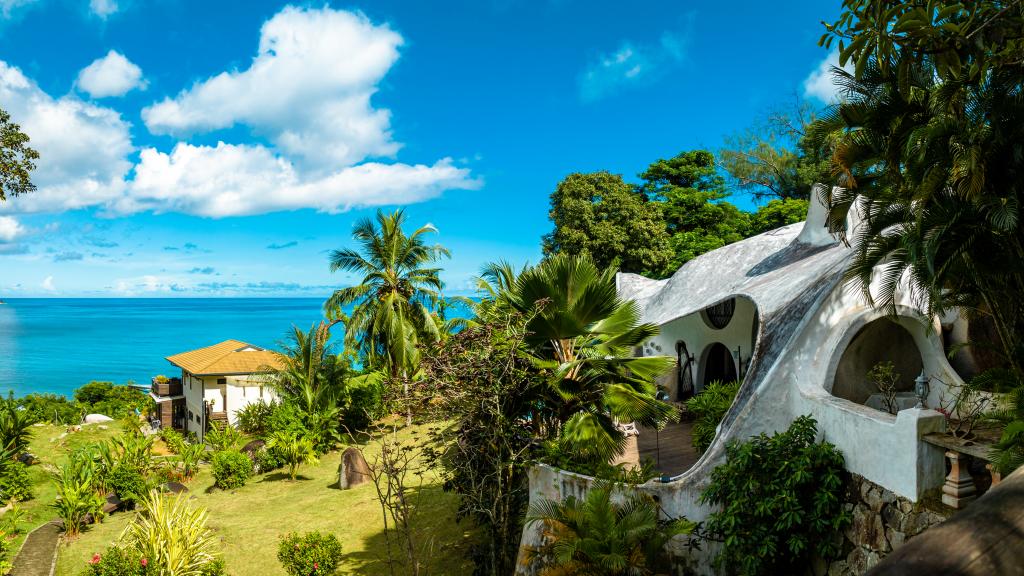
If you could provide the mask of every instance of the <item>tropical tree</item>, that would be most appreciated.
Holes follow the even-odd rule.
[[[28,145],[29,137],[21,131],[20,126],[12,121],[9,113],[0,108],[0,201],[6,200],[8,196],[14,197],[34,191],[35,187],[30,178],[30,173],[35,167],[35,160],[39,159],[39,154]]]
[[[339,430],[342,407],[348,396],[347,384],[353,373],[352,368],[342,356],[334,353],[327,324],[313,325],[307,333],[294,326],[287,343],[282,346],[281,367],[272,376],[272,382],[284,402],[296,409],[302,428],[315,439],[316,446],[325,450],[334,445],[340,438]]]
[[[625,494],[621,504],[612,500],[612,489],[606,485],[599,485],[590,489],[584,498],[570,496],[561,502],[544,499],[531,505],[527,523],[543,522],[546,544],[533,552],[546,564],[541,574],[550,575],[582,574],[596,576],[634,576],[668,574],[671,570],[664,546],[674,537],[690,533],[695,526],[684,519],[660,522],[658,504],[650,495],[633,490]]]
[[[31,437],[31,427],[34,421],[31,415],[28,411],[19,408],[12,394],[6,399],[0,400],[0,439],[0,450],[8,451],[16,457],[27,450]]]
[[[666,266],[672,254],[668,245],[668,238],[658,204],[648,201],[644,194],[623,180],[621,175],[602,171],[593,173],[572,173],[562,180],[552,194],[549,216],[554,225],[554,230],[543,237],[543,249],[546,256],[558,253],[589,254],[600,267],[614,266],[625,272],[657,274]]]
[[[1000,349],[1006,365],[983,377],[1010,387],[1024,386],[1024,309],[1019,296],[1024,290],[1024,228],[1019,220],[1024,185],[1024,100],[1020,97],[1024,86],[1024,3],[996,0],[972,2],[934,1],[888,2],[885,11],[867,0],[845,0],[843,13],[820,40],[825,47],[838,42],[840,64],[853,63],[853,73],[836,68],[833,75],[843,90],[844,101],[826,112],[810,130],[819,147],[832,149],[833,169],[842,188],[824,192],[831,208],[828,222],[842,236],[847,218],[855,209],[864,218],[851,240],[856,253],[847,277],[860,284],[868,300],[895,313],[896,296],[904,281],[917,301],[934,313],[958,306],[970,315],[990,318],[998,335],[991,343],[971,343]],[[1004,450],[1024,440],[1009,427],[1001,445]]]
[[[396,379],[409,374],[416,361],[416,344],[421,341],[430,342],[438,339],[439,331],[430,314],[438,305],[443,287],[438,268],[431,266],[441,258],[450,256],[449,251],[440,245],[427,245],[425,236],[438,231],[431,225],[425,225],[407,235],[403,229],[407,218],[401,209],[389,214],[379,210],[375,219],[363,219],[356,224],[353,234],[361,249],[344,248],[332,251],[329,257],[331,272],[350,272],[363,276],[358,284],[335,291],[324,305],[329,318],[340,318],[346,306],[354,306],[345,326],[345,346],[360,349],[371,365],[382,365]]]
[[[544,409],[539,411],[537,425],[553,425],[561,430],[561,441],[582,458],[603,461],[625,449],[625,435],[616,427],[616,420],[650,426],[659,426],[676,414],[672,406],[655,399],[655,379],[667,371],[673,359],[667,357],[632,357],[632,350],[655,335],[658,329],[653,325],[641,323],[639,310],[635,303],[623,300],[617,295],[614,269],[599,270],[590,257],[557,254],[520,274],[506,297],[512,307],[528,317],[526,341],[541,366],[551,370],[549,397],[542,402]]]
[[[318,461],[314,443],[307,437],[290,430],[277,430],[269,439],[266,446],[282,459],[288,465],[290,480],[294,482],[297,475],[298,467],[303,464],[316,464]]]

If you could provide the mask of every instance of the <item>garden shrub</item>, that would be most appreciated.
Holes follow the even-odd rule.
[[[219,488],[227,490],[242,487],[251,476],[253,471],[253,465],[249,458],[237,450],[224,450],[214,454],[212,461],[212,472],[215,479],[215,485]]]
[[[8,540],[7,534],[3,533],[0,533],[0,574],[7,574],[13,569],[13,560],[11,557],[11,540]]]
[[[243,436],[239,430],[230,424],[226,424],[222,426],[213,424],[204,436],[205,443],[211,447],[216,452],[236,450],[242,442]]]
[[[274,402],[266,403],[261,400],[254,403],[249,404],[236,412],[237,424],[239,429],[245,433],[254,436],[261,436],[269,431],[268,427],[273,413],[277,404]]]
[[[180,454],[185,442],[183,435],[179,432],[171,428],[163,428],[160,432],[161,437],[170,452],[174,454]]]
[[[254,468],[257,473],[264,473],[281,468],[285,465],[283,458],[273,449],[268,449],[265,445],[256,450],[252,454],[252,460]]]
[[[88,567],[80,576],[144,576],[150,573],[148,559],[144,562],[139,553],[114,545],[101,553],[95,553],[89,561]]]
[[[724,383],[714,380],[703,391],[686,402],[687,412],[693,417],[692,444],[702,454],[711,444],[716,434],[716,429],[731,406],[739,388],[739,382]]]
[[[29,500],[33,498],[32,489],[32,482],[29,476],[28,467],[23,463],[6,458],[0,466],[0,499],[5,502],[14,499],[21,501]]]
[[[839,555],[837,534],[851,522],[850,513],[843,510],[843,456],[835,446],[826,442],[816,443],[816,422],[811,416],[801,416],[795,420],[787,431],[770,436],[762,434],[745,442],[731,442],[726,449],[726,462],[712,471],[710,484],[702,495],[701,501],[721,508],[707,520],[707,533],[724,543],[715,565],[724,565],[726,572],[746,575],[803,573],[810,557],[816,554],[827,560]]]
[[[86,413],[86,407],[79,402],[70,400],[63,395],[31,393],[17,399],[17,405],[27,413],[34,422],[49,422],[62,425],[80,423]]]
[[[154,405],[152,398],[142,390],[132,386],[122,385],[116,385],[111,382],[92,381],[75,390],[74,399],[83,405],[89,413],[100,413],[115,419],[119,419],[151,411]]]
[[[341,414],[342,421],[350,432],[366,430],[372,422],[383,416],[384,409],[383,394],[383,384],[378,379],[368,378],[350,380],[348,389],[349,399]]]
[[[118,463],[109,473],[106,478],[106,484],[117,496],[121,501],[123,507],[130,509],[146,495],[147,489],[146,479],[138,469],[125,463]]]
[[[316,531],[303,534],[290,533],[281,538],[277,557],[287,573],[291,576],[308,576],[314,574],[328,576],[334,573],[342,558],[342,547],[337,538],[332,534],[324,535]]]

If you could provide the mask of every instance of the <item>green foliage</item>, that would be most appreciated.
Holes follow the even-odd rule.
[[[112,546],[103,552],[94,554],[85,571],[80,576],[148,576],[157,572],[149,570],[149,559],[143,562],[143,558],[138,552],[126,549],[120,546]]]
[[[162,428],[160,431],[160,436],[171,453],[180,454],[185,445],[185,441],[182,434],[172,428]]]
[[[200,463],[206,454],[205,446],[201,444],[189,443],[183,443],[182,448],[177,452],[178,461],[182,475],[186,480],[191,478],[195,475],[199,468]]]
[[[241,432],[232,425],[226,423],[222,425],[212,424],[204,436],[204,441],[208,445],[216,452],[220,452],[230,450],[236,450],[241,444],[244,438]]]
[[[549,391],[542,401],[549,413],[539,411],[533,418],[550,418],[549,424],[559,430],[562,440],[584,459],[606,460],[624,450],[625,436],[615,427],[615,420],[656,427],[677,415],[672,406],[656,399],[654,381],[669,369],[673,360],[665,356],[633,358],[632,349],[657,334],[656,326],[641,323],[639,311],[634,302],[621,300],[617,293],[613,269],[599,270],[589,256],[570,256],[560,253],[521,273],[506,298],[510,306],[527,317],[525,343],[536,357],[537,366],[550,371]]]
[[[10,557],[11,553],[11,543],[6,533],[0,533],[0,574],[7,574],[13,569],[13,561]]]
[[[126,385],[116,385],[110,382],[92,381],[75,390],[73,399],[85,408],[86,413],[100,413],[115,419],[121,419],[152,411],[153,401],[145,392],[138,388]]]
[[[12,500],[8,502],[9,510],[0,517],[0,534],[5,535],[17,535],[23,532],[23,523],[28,520],[28,512],[21,506],[17,500]]]
[[[379,210],[374,220],[368,218],[357,221],[352,235],[360,246],[360,250],[346,248],[332,251],[329,257],[331,272],[344,271],[363,277],[357,284],[335,291],[324,305],[326,315],[333,319],[344,319],[343,309],[350,305],[354,306],[351,316],[345,322],[345,345],[352,350],[359,350],[370,366],[384,366],[393,380],[413,373],[418,362],[417,342],[434,342],[441,336],[431,313],[439,304],[443,283],[434,264],[443,257],[451,255],[443,246],[426,244],[426,235],[438,232],[432,225],[425,225],[408,234],[402,229],[407,219],[402,209],[389,214]],[[327,337],[318,339],[326,344]]]
[[[0,401],[0,450],[12,452],[15,458],[27,450],[32,435],[31,426],[35,422],[27,411],[20,409],[12,394]]]
[[[126,463],[119,463],[108,474],[106,480],[107,486],[113,490],[124,506],[128,509],[134,508],[135,504],[144,497],[147,491],[146,478],[138,469]]]
[[[772,198],[783,201],[808,199],[815,183],[827,184],[833,181],[827,155],[814,146],[807,134],[808,127],[815,119],[810,104],[800,103],[790,109],[775,109],[750,127],[726,138],[724,147],[719,153],[723,169],[729,174],[732,189],[751,194],[757,199]],[[772,229],[755,226],[753,235]],[[797,220],[779,225],[800,221],[806,213],[806,208]]]
[[[16,399],[18,407],[24,410],[34,422],[49,422],[57,424],[76,424],[81,422],[86,413],[86,407],[77,401],[70,400],[63,395],[31,393]]]
[[[762,434],[745,442],[733,442],[728,445],[726,462],[712,471],[711,482],[700,498],[703,502],[720,508],[710,515],[707,525],[708,532],[724,542],[716,561],[729,573],[748,575],[797,573],[803,570],[812,554],[816,554],[828,560],[840,554],[835,536],[851,522],[850,514],[843,510],[843,457],[833,444],[815,443],[816,423],[810,416],[801,416],[795,420],[787,431],[770,436]]]
[[[20,126],[12,121],[9,113],[0,108],[0,202],[6,200],[8,196],[15,197],[35,190],[35,186],[31,181],[30,174],[35,168],[35,160],[39,159],[39,154],[28,145],[29,137],[21,131]]]
[[[324,535],[318,532],[308,532],[301,535],[293,532],[282,537],[279,544],[277,557],[287,573],[291,576],[307,576],[318,575],[329,576],[335,573],[342,558],[342,545],[333,534]]]
[[[809,206],[808,200],[791,198],[774,199],[762,206],[751,216],[748,234],[752,236],[805,220]]]
[[[0,499],[5,501],[10,500],[25,501],[33,498],[32,487],[32,481],[28,472],[28,467],[24,464],[12,459],[13,454],[9,452],[0,452]]]
[[[600,268],[614,266],[625,272],[658,274],[665,268],[671,257],[666,230],[658,205],[648,201],[644,195],[625,182],[621,176],[605,172],[586,174],[574,173],[561,180],[552,196],[549,216],[556,229],[543,238],[543,249],[546,256],[559,253],[578,255],[588,254]]]
[[[255,451],[251,456],[255,472],[261,474],[284,467],[285,463],[281,457],[273,450],[269,450],[264,446]]]
[[[55,503],[51,505],[62,522],[64,533],[67,538],[73,538],[78,535],[81,525],[88,515],[95,517],[99,515],[105,502],[94,490],[89,482],[71,477],[56,476],[54,480],[57,488],[57,497]]]
[[[715,381],[706,386],[703,391],[686,402],[686,411],[694,416],[691,443],[701,453],[705,452],[715,438],[717,427],[731,406],[740,386],[739,382],[724,383]]]
[[[266,447],[268,451],[272,451],[289,469],[290,480],[295,482],[298,467],[303,464],[316,464],[318,461],[313,442],[309,438],[287,430],[282,430],[274,433],[268,441]]]
[[[256,402],[248,404],[236,412],[236,416],[238,428],[243,432],[251,436],[261,436],[268,432],[268,422],[277,403],[273,402],[267,403],[262,400]]]
[[[232,449],[214,453],[212,460],[212,471],[217,487],[226,490],[234,489],[244,486],[245,482],[252,476],[253,466],[249,458],[237,450]]]
[[[571,495],[561,502],[542,500],[531,506],[527,523],[542,522],[545,545],[532,551],[545,565],[541,575],[582,574],[602,576],[667,574],[671,570],[665,546],[673,537],[690,533],[695,526],[683,518],[665,522],[659,520],[659,508],[657,502],[648,494],[631,490],[624,494],[621,501],[613,500],[611,487],[599,483],[591,488],[582,500]]]
[[[147,560],[149,569],[155,574],[166,575],[212,576],[223,573],[223,565],[215,554],[217,538],[206,526],[208,514],[205,509],[192,506],[187,496],[169,496],[153,490],[140,503],[142,510],[126,528],[121,537],[122,545],[128,550]]]

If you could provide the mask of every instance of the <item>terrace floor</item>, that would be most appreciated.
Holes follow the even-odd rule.
[[[669,423],[661,432],[651,428],[639,427],[639,436],[630,439],[626,453],[617,461],[621,462],[636,463],[649,460],[653,463],[656,471],[663,475],[676,476],[686,471],[700,458],[691,441],[692,422]]]

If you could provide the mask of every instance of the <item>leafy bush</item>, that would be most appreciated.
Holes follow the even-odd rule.
[[[199,464],[206,454],[205,446],[199,444],[187,443],[183,443],[181,449],[178,453],[178,460],[182,474],[185,479],[191,479],[199,469]]]
[[[284,460],[279,456],[275,450],[269,449],[265,446],[258,449],[251,454],[254,468],[257,473],[265,473],[283,467],[285,464]]]
[[[384,386],[381,378],[373,378],[371,374],[366,374],[360,377],[353,378],[348,381],[348,401],[341,413],[341,420],[350,432],[366,430],[372,422],[382,417],[384,410],[383,396],[384,392]]]
[[[710,484],[701,496],[702,502],[721,507],[719,511],[711,514],[707,523],[707,532],[725,542],[715,564],[724,566],[727,572],[746,575],[801,573],[813,553],[830,560],[840,552],[835,535],[851,522],[850,514],[843,510],[842,487],[843,456],[834,445],[824,442],[815,444],[816,422],[809,416],[801,416],[795,420],[787,431],[770,436],[763,434],[743,443],[731,442],[726,449],[727,461],[712,471]]]
[[[290,533],[280,539],[277,557],[287,573],[291,576],[329,575],[334,574],[342,558],[342,547],[337,538],[332,534],[324,535],[318,532],[309,532],[302,535],[295,533]]]
[[[216,487],[227,490],[238,488],[244,485],[246,481],[252,474],[252,462],[243,454],[237,450],[225,450],[214,454],[212,461],[212,470]]]
[[[86,407],[79,402],[70,400],[63,395],[51,394],[43,394],[31,393],[17,399],[17,405],[27,413],[34,422],[49,422],[62,425],[80,423],[86,412]]]
[[[109,488],[115,492],[125,508],[131,509],[140,500],[144,497],[147,491],[146,479],[138,469],[125,463],[119,463],[107,475],[106,482]]]
[[[27,521],[27,511],[19,505],[17,501],[10,501],[10,507],[7,512],[0,516],[0,538],[4,535],[17,535],[23,533],[22,523]],[[0,574],[5,573],[0,570]]]
[[[216,452],[234,450],[238,448],[243,439],[242,433],[236,428],[228,424],[222,426],[216,425],[211,426],[204,436],[205,442]]]
[[[641,492],[629,491],[622,502],[613,501],[611,487],[597,483],[582,500],[571,495],[561,502],[542,500],[531,506],[527,519],[528,524],[538,522],[543,524],[544,543],[539,549],[529,550],[556,574],[589,574],[614,576],[632,574],[668,574],[670,570],[665,544],[675,536],[690,533],[695,525],[681,518],[668,522],[659,521],[659,504],[649,495]]]
[[[10,557],[11,547],[11,541],[7,539],[7,534],[0,533],[0,574],[6,574],[12,570],[13,566],[13,562]]]
[[[175,454],[180,454],[185,442],[183,435],[172,428],[163,428],[160,432],[160,436],[166,445],[169,451]]]
[[[712,443],[716,434],[717,427],[731,406],[739,388],[739,382],[724,383],[714,380],[703,391],[686,402],[687,412],[693,416],[694,420],[691,443],[702,454]]]
[[[32,499],[32,482],[29,475],[27,466],[10,458],[11,452],[0,452],[0,488],[0,499],[7,501],[12,499],[23,501]]]
[[[269,431],[269,425],[271,417],[277,405],[276,402],[266,403],[261,400],[257,402],[249,404],[236,412],[238,428],[245,433],[254,436],[261,436],[265,434]]]
[[[31,435],[31,426],[35,421],[28,412],[18,407],[17,402],[13,399],[13,395],[9,395],[6,399],[0,400],[0,446],[0,450],[12,451],[15,457],[27,451]]]
[[[104,500],[96,493],[88,482],[66,476],[55,478],[57,490],[57,497],[55,503],[50,506],[55,510],[63,525],[64,533],[67,538],[73,538],[78,535],[81,525],[87,516],[91,515],[95,517],[101,513]]]
[[[145,576],[150,574],[148,558],[144,561],[140,553],[118,546],[112,546],[102,553],[95,553],[88,564],[88,568],[83,572],[81,576]]]
[[[89,413],[100,413],[116,419],[152,411],[154,403],[151,397],[140,389],[125,385],[116,385],[110,382],[92,381],[75,390],[74,399],[83,405]]]

